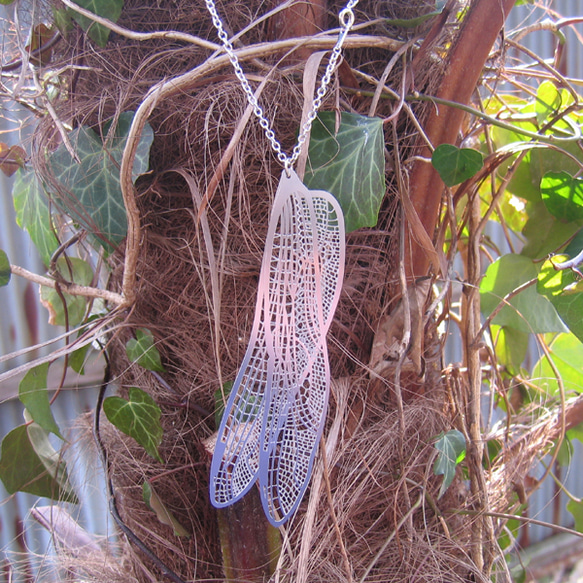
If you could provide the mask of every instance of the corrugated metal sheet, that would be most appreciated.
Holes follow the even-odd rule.
[[[38,305],[36,288],[16,277],[8,286],[0,289],[0,354],[4,355],[51,337],[57,331],[46,323],[46,311]],[[28,510],[35,501],[33,496],[18,494],[8,499],[0,483],[0,499],[5,501],[0,507],[0,548],[12,551],[26,551],[43,557],[50,547],[50,539],[43,530],[34,525],[28,516]],[[81,524],[91,532],[106,534],[111,523],[104,499],[103,481],[99,474],[87,474],[87,469],[100,466],[85,448],[72,449],[77,461],[72,476],[84,503],[78,511]],[[0,173],[0,248],[6,251],[11,261],[37,273],[43,272],[42,265],[27,236],[15,224],[11,196],[11,181]],[[556,503],[557,487],[549,479],[531,500],[530,515],[551,523],[557,518],[552,514],[559,508],[561,523],[568,525],[571,518],[564,508],[566,500],[562,497]],[[79,413],[93,407],[95,396],[94,389],[68,393],[67,399],[59,399],[56,414],[63,424],[77,417]],[[583,78],[583,48],[573,28],[565,28],[568,41],[566,72],[569,77]],[[521,42],[544,58],[551,59],[554,53],[556,39],[551,32],[541,31],[530,35]],[[10,401],[0,405],[0,434],[4,435],[22,420],[22,408],[18,402]],[[541,7],[523,6],[515,9],[508,20],[507,30],[539,20],[546,15]],[[577,495],[583,496],[583,481],[577,470],[583,466],[583,450],[578,443],[571,474],[564,479],[568,489]],[[582,0],[556,0],[548,5],[562,16],[575,16],[583,14]],[[530,539],[536,541],[549,535],[548,529],[530,526]],[[454,341],[448,345],[448,357],[457,361],[461,352],[458,342]],[[7,363],[0,363],[0,371],[25,361],[26,355]],[[20,139],[17,133],[2,134],[2,141],[16,143]],[[0,117],[0,132],[6,129],[7,120]],[[577,24],[576,29],[579,37],[583,37],[583,25]],[[0,6],[0,16],[6,13],[6,8]]]

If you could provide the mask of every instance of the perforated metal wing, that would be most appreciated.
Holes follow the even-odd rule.
[[[326,415],[330,380],[326,338],[339,297],[343,277],[345,252],[343,214],[335,198],[324,191],[309,191],[292,170],[290,177],[283,173],[272,210],[260,275],[254,322],[247,351],[231,392],[218,433],[218,438],[211,466],[210,487],[211,502],[217,507],[227,506],[242,497],[258,479],[263,506],[270,522],[276,526],[285,522],[296,509],[307,487]]]

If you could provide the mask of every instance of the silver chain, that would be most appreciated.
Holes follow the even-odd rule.
[[[323,76],[310,110],[298,136],[297,142],[289,156],[282,150],[282,146],[277,139],[269,121],[257,100],[242,69],[238,58],[231,43],[218,14],[214,0],[205,0],[206,6],[211,16],[215,28],[232,65],[236,76],[240,82],[248,100],[259,123],[277,156],[278,160],[282,163],[287,171],[291,169],[297,160],[328,89],[334,72],[341,56],[341,49],[347,35],[354,23],[355,17],[353,10],[360,0],[349,0],[346,6],[339,14],[339,19],[341,26],[337,41],[333,49]]]

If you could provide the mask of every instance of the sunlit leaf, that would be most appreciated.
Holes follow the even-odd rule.
[[[439,174],[445,184],[450,187],[460,183],[474,176],[483,167],[483,156],[479,151],[467,148],[459,148],[450,144],[440,144],[434,151],[432,157],[432,164]]]
[[[54,418],[50,405],[47,386],[47,379],[49,363],[44,363],[29,370],[25,375],[19,384],[19,399],[26,408],[32,419],[47,432],[51,432],[63,439],[58,426]]]
[[[535,109],[537,120],[540,126],[545,120],[555,115],[561,107],[562,103],[561,94],[554,83],[551,81],[543,81],[538,88],[535,104]]]
[[[58,248],[59,242],[54,232],[46,196],[44,189],[33,170],[25,170],[21,169],[17,171],[12,192],[17,224],[28,232],[45,265],[49,265],[53,253]]]
[[[160,354],[155,345],[155,340],[152,333],[147,329],[139,327],[136,331],[136,338],[129,340],[126,344],[126,353],[129,360],[136,363],[149,370],[159,372],[166,371],[161,362]]]
[[[112,251],[124,238],[127,231],[127,221],[119,177],[119,169],[133,112],[125,112],[120,117],[117,129],[108,136],[105,145],[93,130],[84,126],[78,128],[69,134],[70,141],[80,160],[79,164],[73,159],[63,144],[49,156],[49,164],[56,178],[60,184],[59,191],[55,196],[58,203],[71,217],[89,232],[96,236],[106,249]],[[146,125],[139,142],[132,174],[134,180],[148,169],[150,148],[153,138],[151,126]],[[107,126],[103,131],[107,133]]]
[[[380,205],[386,191],[385,178],[384,138],[382,120],[345,112],[341,114],[339,127],[336,132],[336,114],[332,112],[321,112],[314,122],[311,132],[307,165],[304,180],[307,187],[313,190],[323,190],[331,193],[338,199],[344,214],[346,233],[359,228],[376,226]]]
[[[576,289],[579,281],[575,275],[570,269],[562,270],[555,270],[554,265],[566,260],[569,256],[558,255],[544,262],[538,277],[537,289],[538,293],[548,298],[555,308],[563,321],[581,342],[583,342],[583,292]]]
[[[574,518],[574,526],[576,531],[583,533],[583,500],[576,501],[570,498],[566,506],[567,510],[571,513]]]
[[[155,512],[158,519],[162,524],[169,526],[173,529],[174,535],[180,537],[186,537],[190,536],[189,532],[182,526],[172,513],[162,501],[150,482],[143,482],[142,490],[143,500],[150,509]]]
[[[158,461],[162,462],[158,449],[163,437],[163,430],[160,423],[161,410],[150,395],[140,389],[133,387],[129,389],[129,400],[116,396],[105,398],[103,405],[103,409],[109,421],[121,431],[136,440],[146,451],[150,455]]]
[[[465,458],[466,452],[466,443],[464,435],[459,430],[451,430],[440,437],[435,444],[435,447],[439,453],[433,467],[433,471],[435,475],[443,475],[444,477],[439,492],[438,499],[442,496],[451,484],[455,475],[457,465]]]
[[[491,322],[501,326],[508,326],[525,333],[566,332],[567,328],[558,316],[552,304],[544,297],[537,293],[536,286],[532,285],[509,300],[510,305],[505,305]],[[498,259],[488,267],[480,286],[481,308],[484,315],[488,316],[498,305],[503,297],[523,284],[537,277],[538,270],[535,264],[528,258],[521,255],[507,254]]]
[[[528,219],[522,233],[526,239],[526,243],[520,254],[533,259],[540,259],[555,251],[561,247],[579,230],[580,226],[575,222],[567,223],[563,223],[551,215],[542,201],[534,203],[528,203],[526,209],[528,215]]]
[[[42,285],[40,295],[42,305],[49,311],[49,324],[64,326],[67,322],[70,327],[78,325],[83,321],[87,308],[87,298],[80,296],[73,296],[62,291],[61,293],[66,302],[64,306],[61,297],[56,289],[50,288]],[[86,286],[90,285],[93,279],[93,272],[91,266],[85,261],[81,259],[73,257],[60,257],[56,264],[58,272],[65,281],[71,282],[79,285]],[[65,319],[65,308],[68,320]]]
[[[541,181],[540,185],[542,198],[547,208],[552,215],[561,221],[565,222],[569,222],[583,218],[583,179],[574,177],[567,172],[549,172],[545,174]]]
[[[9,282],[11,278],[11,272],[10,263],[8,258],[6,254],[3,250],[0,250],[0,287],[6,286]]]
[[[123,0],[76,0],[77,4],[97,15],[108,19],[115,23],[120,17],[123,6]],[[88,33],[89,37],[101,47],[105,47],[111,31],[106,27],[70,9],[70,13],[73,19]]]
[[[2,440],[0,466],[0,477],[9,495],[19,491],[53,499],[77,503],[77,498],[68,480],[65,464],[61,455],[52,448],[48,439],[48,435],[38,424],[32,423],[28,425],[22,425],[9,432]]]
[[[559,334],[549,347],[550,354],[563,382],[566,391],[578,393],[583,393],[583,344],[572,334]],[[544,354],[534,366],[531,374],[532,382],[546,393],[551,395],[558,394],[559,386],[553,370]]]

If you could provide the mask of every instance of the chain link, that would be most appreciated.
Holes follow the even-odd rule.
[[[306,121],[302,127],[295,145],[290,156],[283,151],[281,145],[277,139],[269,121],[257,100],[242,69],[234,48],[225,30],[213,0],[204,0],[220,39],[232,65],[236,76],[239,80],[256,117],[278,159],[287,171],[291,169],[297,160],[326,94],[341,55],[342,47],[347,36],[354,23],[355,17],[353,10],[360,0],[349,0],[346,6],[339,14],[339,19],[341,26],[338,38],[330,56],[328,63],[312,104],[312,108],[307,115]]]

